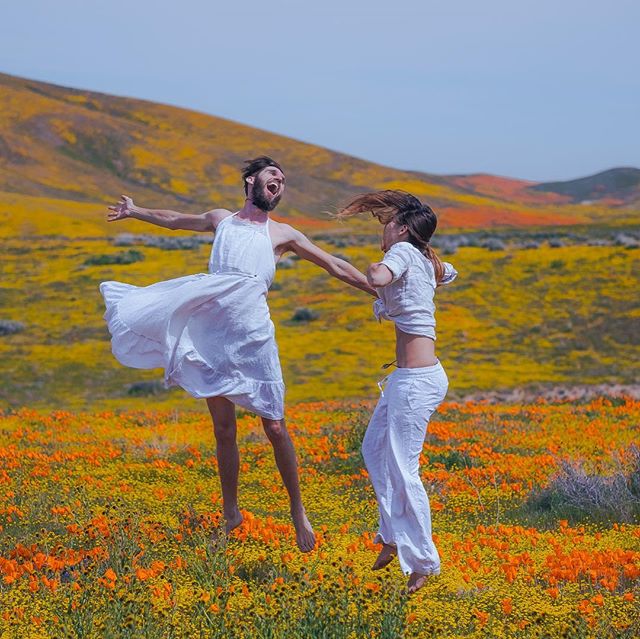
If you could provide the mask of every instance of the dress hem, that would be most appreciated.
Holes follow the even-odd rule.
[[[114,281],[101,283],[100,290],[105,300],[106,308],[104,315],[111,336],[112,354],[122,364],[130,368],[143,369],[160,368],[164,370],[164,387],[168,388],[177,386],[182,388],[196,399],[206,399],[212,397],[223,397],[240,407],[266,419],[280,420],[284,419],[284,401],[279,399],[278,395],[284,396],[285,386],[282,380],[261,381],[257,380],[246,380],[235,389],[239,391],[234,393],[197,390],[193,385],[180,380],[181,371],[186,361],[215,375],[216,371],[193,350],[186,353],[173,366],[167,361],[168,345],[136,332],[125,323],[118,312],[118,303],[131,285]],[[243,396],[260,395],[260,389],[265,389],[267,395],[274,399],[262,402],[272,406],[280,404],[282,408],[275,410],[256,407],[250,400],[245,400]],[[121,289],[122,294],[115,298],[111,295],[114,291],[109,283]],[[147,359],[146,363],[140,364],[143,359]],[[167,370],[170,365],[172,370]]]

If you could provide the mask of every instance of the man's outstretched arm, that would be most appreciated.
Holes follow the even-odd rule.
[[[109,211],[107,221],[115,221],[127,218],[133,218],[173,230],[186,230],[207,232],[213,231],[221,220],[232,214],[227,209],[213,209],[200,214],[188,214],[170,210],[147,209],[134,204],[132,199],[122,194],[120,201],[116,205],[108,207]]]
[[[287,231],[291,238],[285,247],[297,254],[300,258],[305,259],[325,269],[328,273],[337,278],[376,297],[378,292],[368,283],[366,276],[347,261],[331,255],[314,244],[302,233],[288,226]]]

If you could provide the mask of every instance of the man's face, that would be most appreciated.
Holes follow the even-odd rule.
[[[262,210],[267,212],[275,209],[279,202],[285,189],[285,177],[280,169],[273,167],[267,167],[254,176],[253,184],[250,184],[249,196],[255,206]]]

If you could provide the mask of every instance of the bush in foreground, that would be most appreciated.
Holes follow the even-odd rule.
[[[551,514],[560,519],[567,519],[574,522],[585,520],[610,523],[615,522],[631,523],[640,519],[640,448],[632,444],[627,453],[628,463],[626,469],[621,466],[617,472],[606,476],[587,472],[583,463],[576,461],[563,461],[558,472],[551,480],[547,487],[532,494],[528,506],[534,511]]]

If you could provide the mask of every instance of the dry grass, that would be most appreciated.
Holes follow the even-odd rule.
[[[556,519],[566,519],[574,523],[587,520],[609,524],[615,522],[634,523],[640,520],[640,448],[632,444],[617,460],[618,469],[612,473],[604,475],[595,470],[589,471],[584,462],[563,460],[557,473],[551,479],[548,486],[533,493],[527,505],[532,511],[552,516]]]

